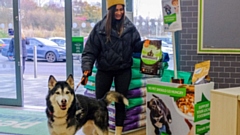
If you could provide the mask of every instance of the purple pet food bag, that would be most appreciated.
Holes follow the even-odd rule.
[[[146,126],[146,120],[144,120],[146,119],[142,120],[129,124],[124,125],[123,130],[123,132],[136,129],[142,127]],[[115,129],[115,123],[113,122],[109,122],[109,128],[113,130]]]
[[[132,98],[146,96],[146,87],[143,87],[134,89],[128,91],[127,98]]]
[[[146,113],[142,113],[137,115],[126,117],[126,119],[124,121],[124,125],[136,122],[141,120],[146,119]],[[115,122],[115,118],[109,115],[109,121],[111,122]]]

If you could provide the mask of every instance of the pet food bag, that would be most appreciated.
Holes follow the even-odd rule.
[[[160,75],[162,59],[161,42],[161,40],[145,40],[144,43],[141,55],[140,69],[141,73],[153,75]]]
[[[157,79],[152,79],[147,82],[147,97],[146,102],[147,106],[146,111],[147,122],[146,126],[147,130],[147,135],[210,135],[210,91],[214,89],[214,83],[212,82],[204,84],[194,85],[163,82]]]
[[[207,76],[208,78],[210,67],[210,60],[206,60],[208,61],[205,61],[195,64],[195,68],[192,78],[192,83],[196,85],[197,84],[207,83],[205,82]]]

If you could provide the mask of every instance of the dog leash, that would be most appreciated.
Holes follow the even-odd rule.
[[[74,91],[76,92],[76,91],[81,84],[81,82],[85,79],[83,78],[82,78],[76,87]]]
[[[87,81],[88,81],[88,77],[89,71],[84,71],[83,76],[80,81],[76,87],[74,91],[76,91],[81,84],[86,85]]]

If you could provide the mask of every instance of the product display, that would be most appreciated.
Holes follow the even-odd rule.
[[[146,125],[147,129],[147,135],[157,135],[161,134],[168,135],[209,135],[211,130],[210,127],[210,102],[211,104],[210,95],[210,91],[214,89],[214,83],[207,81],[198,81],[202,83],[196,83],[196,80],[203,80],[209,73],[210,61],[204,61],[206,62],[197,63],[195,67],[194,74],[192,79],[191,73],[187,72],[178,71],[178,77],[181,77],[182,80],[178,79],[171,79],[173,76],[173,71],[168,70],[164,70],[163,76],[160,81],[160,79],[154,79],[148,80],[147,85],[147,100],[146,98],[147,106],[146,113],[147,123]]]

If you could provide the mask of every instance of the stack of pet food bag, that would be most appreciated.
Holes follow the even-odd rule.
[[[160,76],[161,71],[159,69],[166,68],[168,67],[167,62],[169,59],[168,54],[162,55],[166,58],[165,62],[158,64],[162,67],[156,66],[159,68],[158,70],[154,70],[153,72],[158,72],[158,74],[150,74],[152,73],[145,74],[144,71],[149,71],[153,71],[149,69],[145,70],[142,68],[147,66],[143,64],[141,57],[141,53],[137,54],[134,54],[133,57],[132,76],[127,97],[129,101],[129,106],[126,106],[126,118],[124,122],[124,125],[123,132],[128,132],[135,131],[138,129],[145,128],[146,124],[146,84],[147,80],[154,78],[160,78],[161,74]],[[92,76],[89,77],[87,85],[85,86],[86,90],[84,94],[84,95],[95,98],[95,74],[98,70],[94,67]],[[108,106],[109,116],[109,128],[114,131],[115,129],[115,109],[114,104],[112,104]],[[115,91],[114,84],[113,82],[111,90]],[[153,48],[152,53],[155,53],[156,48]],[[151,55],[153,54],[148,54]]]

